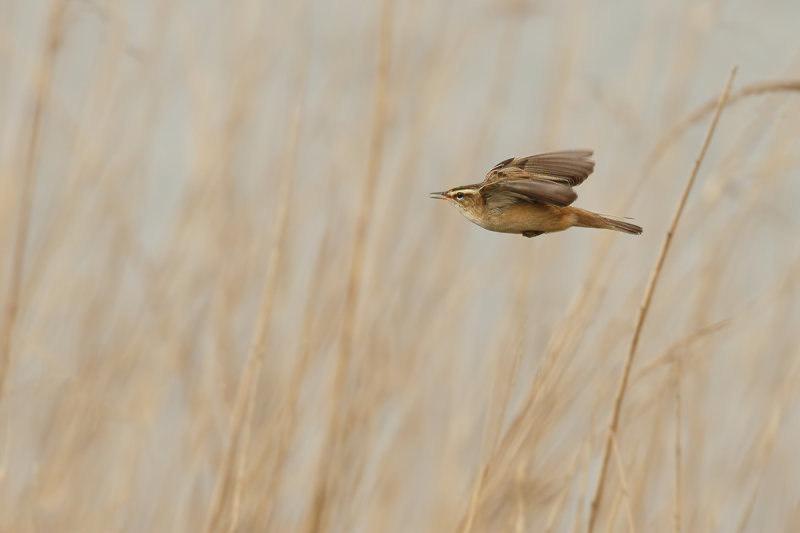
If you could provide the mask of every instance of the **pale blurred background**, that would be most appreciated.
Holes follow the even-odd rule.
[[[0,377],[0,532],[272,531],[380,532],[585,531],[609,417],[641,296],[712,113],[681,122],[720,94],[731,67],[738,65],[730,106],[725,108],[665,263],[636,355],[594,531],[800,532],[800,133],[800,2],[783,1],[401,1],[0,0],[0,302],[3,308]],[[646,229],[641,237],[582,229],[530,239],[484,231],[427,193],[481,180],[487,168],[510,156],[571,148],[594,148],[597,170],[578,190],[580,207],[633,218]]]

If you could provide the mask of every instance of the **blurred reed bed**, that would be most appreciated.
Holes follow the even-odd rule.
[[[797,6],[776,6],[772,12],[730,3],[595,6],[587,2],[342,3],[88,2],[0,2],[0,127],[0,274],[3,309],[0,385],[0,531],[586,531],[610,414],[642,293],[708,123],[723,78],[734,63],[740,71],[668,252],[642,333],[614,438],[593,531],[793,531],[800,525],[798,447],[800,248],[797,241],[800,155],[798,49],[788,24]],[[598,170],[579,190],[583,206],[603,212],[629,214],[646,228],[641,239],[579,229],[529,240],[482,231],[426,197],[429,191],[481,179],[483,172],[509,155],[582,147],[594,148]],[[761,33],[746,21],[776,24],[768,36]]]

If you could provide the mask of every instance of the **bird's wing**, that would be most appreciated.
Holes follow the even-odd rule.
[[[576,199],[577,195],[569,185],[546,180],[532,179],[504,179],[481,186],[481,191],[487,203],[490,208],[501,208],[516,203],[545,203],[563,207],[569,205]]]
[[[514,157],[504,160],[493,167],[487,174],[483,183],[490,183],[511,178],[524,178],[564,184],[573,187],[579,185],[593,172],[594,162],[591,158],[593,152],[589,150],[570,150],[540,154],[518,158]]]

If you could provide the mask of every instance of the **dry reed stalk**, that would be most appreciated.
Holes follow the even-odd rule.
[[[674,503],[675,507],[674,512],[674,529],[675,533],[680,533],[681,529],[681,389],[681,358],[675,356],[673,364],[674,409],[675,417],[674,451],[675,459],[675,472]]]
[[[622,499],[621,491],[617,491],[616,495],[613,501],[611,509],[605,531],[606,533],[610,533],[613,531],[621,505]]]
[[[735,66],[731,71],[723,91],[718,100],[715,113],[704,140],[699,154],[694,164],[661,247],[656,263],[652,271],[636,318],[633,335],[628,353],[622,370],[605,441],[601,462],[601,468],[591,505],[587,532],[592,533],[602,499],[612,442],[618,425],[622,402],[626,391],[629,375],[641,332],[660,273],[675,230],[683,211],[700,166],[704,158],[726,100],[737,69]]]
[[[648,174],[648,170],[652,168],[664,154],[671,144],[679,138],[693,125],[715,109],[717,104],[717,99],[713,99],[700,106],[670,128],[666,132],[647,157],[640,173],[643,177]],[[729,95],[725,107],[747,97],[780,92],[800,92],[800,80],[784,80],[780,81],[755,83],[744,87]],[[625,206],[630,205],[648,180],[644,178],[639,180],[630,190],[629,194],[620,205]]]
[[[308,369],[313,351],[312,340],[308,339],[300,345],[296,358],[297,362],[292,372],[284,399],[279,407],[274,431],[277,435],[277,445],[274,452],[275,458],[270,467],[266,486],[259,498],[263,503],[262,526],[267,531],[275,499],[283,477],[284,465],[289,452],[289,443],[299,421],[296,413],[301,385]],[[317,296],[322,293],[326,278],[325,273],[331,262],[332,251],[331,226],[322,237],[322,242],[311,278],[311,286],[304,306],[302,331],[314,331],[314,308]],[[255,468],[260,471],[267,458],[263,458],[256,462]],[[266,448],[263,451],[265,456],[270,450]],[[273,433],[272,429],[267,433]]]
[[[9,432],[9,425],[7,422],[3,422],[3,433],[5,436],[1,451],[0,452],[0,484],[4,484],[8,470],[9,458],[13,435]]]
[[[697,51],[701,46],[702,40],[709,35],[699,24],[687,24],[681,28],[678,34],[674,36],[676,49],[673,55],[673,60],[669,65],[664,67],[667,73],[665,87],[665,95],[661,103],[662,113],[667,116],[671,116],[676,112],[684,107],[684,103],[689,91],[689,84],[685,81],[693,78],[693,71],[698,67],[700,57]],[[718,5],[710,4],[711,10],[719,10]],[[707,16],[712,17],[710,11]]]
[[[425,96],[414,109],[408,129],[408,143],[404,150],[405,154],[393,169],[393,174],[386,181],[388,185],[382,202],[379,194],[376,200],[382,213],[386,213],[377,222],[376,235],[384,235],[401,221],[409,220],[414,204],[410,202],[397,201],[397,197],[407,191],[410,186],[418,180],[421,173],[416,169],[423,157],[423,153],[428,141],[426,133],[431,127],[430,123],[434,110],[441,104],[448,77],[453,75],[453,65],[446,61],[446,42],[453,19],[452,10],[455,0],[449,0],[442,3],[442,13],[438,14],[441,25],[437,28],[436,39],[429,47],[430,53],[426,54],[421,76],[423,81],[418,91]],[[375,253],[371,254],[373,264],[377,259],[389,257],[389,248],[396,245],[395,239],[382,239],[377,242]],[[403,56],[398,51],[397,63],[403,62]],[[369,290],[375,290],[374,284],[378,281],[373,279],[373,285]],[[398,64],[398,72],[403,72],[402,66]],[[407,53],[405,64],[410,60]]]
[[[286,207],[279,206],[276,224],[275,239],[271,252],[261,299],[262,303],[245,365],[240,377],[231,424],[231,430],[216,486],[210,504],[204,531],[209,532],[218,529],[223,507],[231,480],[230,478],[240,441],[246,425],[246,410],[255,392],[255,384],[263,358],[273,299],[277,280],[279,255],[282,251],[285,231]],[[291,180],[284,174],[279,204],[284,204],[284,200],[289,201],[291,185],[285,184]],[[237,478],[233,493],[237,495],[241,479]]]
[[[567,473],[564,477],[564,484],[556,501],[555,505],[552,506],[545,522],[544,533],[550,533],[553,529],[556,520],[561,514],[574,476],[577,469],[578,463],[581,453],[585,446],[589,446],[589,442],[586,438],[583,444],[573,454],[573,458]]]
[[[330,497],[332,475],[342,438],[340,424],[340,407],[348,363],[352,355],[356,327],[359,285],[364,264],[368,227],[372,214],[377,179],[382,157],[387,116],[388,82],[391,52],[393,0],[382,0],[379,27],[377,68],[374,89],[375,95],[372,130],[365,179],[363,184],[359,211],[357,217],[351,263],[347,281],[342,323],[333,378],[329,420],[323,440],[322,453],[330,456],[321,460],[317,479],[315,483],[309,524],[310,531],[319,532],[325,525]]]
[[[203,531],[210,532],[218,529],[224,502],[231,482],[230,478],[243,429],[247,407],[254,392],[256,379],[263,357],[275,289],[277,284],[279,255],[284,248],[286,221],[288,214],[288,202],[290,198],[291,180],[288,174],[283,174],[281,178],[282,182],[273,246],[271,251],[261,298],[262,303],[245,365],[240,376],[231,424],[231,430],[216,486],[213,494]]]
[[[61,28],[67,4],[66,0],[54,0],[50,7],[50,14],[45,36],[45,41],[36,81],[30,135],[29,134],[22,188],[17,215],[17,229],[12,256],[11,271],[8,282],[6,307],[0,332],[0,401],[2,401],[5,383],[10,360],[11,343],[18,311],[26,246],[32,211],[39,140],[39,134],[44,106],[49,99],[52,73],[61,38]]]
[[[232,517],[228,524],[227,532],[235,530],[243,479],[243,469],[246,458],[244,453],[240,453],[240,460],[236,468],[234,479],[230,479],[237,453],[243,436],[249,434],[250,423],[257,381],[263,361],[279,275],[279,265],[286,246],[291,199],[301,126],[302,95],[304,91],[306,68],[301,66],[300,73],[294,93],[297,97],[290,120],[286,140],[283,163],[280,174],[280,190],[278,195],[276,221],[274,226],[273,241],[264,278],[260,308],[246,361],[239,379],[228,442],[203,531],[210,532],[219,529],[222,512],[231,481],[233,481]],[[300,65],[304,65],[308,58],[304,56]]]
[[[488,471],[488,463],[484,463],[481,469],[476,482],[474,484],[466,517],[464,526],[460,529],[465,533],[470,533],[472,528],[479,501]]]
[[[631,427],[641,427],[644,438],[635,439],[628,439],[634,442],[628,454],[636,460],[631,462],[628,480],[629,484],[629,494],[640,495],[640,500],[644,501],[644,496],[651,486],[648,482],[657,476],[661,476],[661,466],[663,462],[663,457],[670,451],[665,428],[663,421],[669,414],[670,384],[669,380],[662,380],[657,387],[653,387],[649,392],[649,404],[642,408],[640,404],[636,405],[641,412],[652,410],[656,413],[648,418],[641,416],[638,424],[631,423]],[[631,508],[637,522],[644,523],[646,518],[643,506]]]
[[[532,429],[524,423],[535,413],[536,407],[542,396],[552,388],[553,374],[557,372],[559,362],[564,354],[573,353],[582,336],[573,334],[576,329],[581,329],[590,319],[597,307],[608,278],[608,272],[601,275],[594,274],[587,277],[581,289],[571,303],[566,315],[559,325],[557,330],[550,338],[546,350],[522,401],[518,411],[509,423],[490,459],[490,473],[496,470],[500,470],[500,466],[506,462],[515,458],[519,452],[526,436]]]
[[[525,513],[524,500],[522,492],[522,487],[524,479],[524,468],[521,464],[517,470],[515,478],[515,500],[516,506],[515,529],[516,533],[523,533],[525,530]]]
[[[483,438],[484,446],[492,450],[496,448],[499,437],[499,425],[493,422],[501,423],[507,410],[513,384],[520,363],[522,350],[520,345],[515,352],[507,382],[502,392],[502,398],[499,409],[490,409],[484,428]],[[474,487],[466,517],[466,522],[462,529],[466,533],[471,533],[477,510],[482,494],[489,468],[489,462],[485,461],[481,468]],[[519,320],[520,328],[524,327],[524,320]],[[517,310],[521,311],[525,306],[519,305]],[[523,317],[525,313],[521,312],[515,316]],[[528,292],[521,288],[521,294]],[[518,466],[517,477],[521,474]]]
[[[511,420],[505,432],[497,437],[486,465],[484,478],[482,467],[482,493],[493,494],[504,481],[514,463],[525,459],[520,457],[523,445],[530,436],[534,427],[538,429],[537,434],[542,434],[543,428],[533,418],[537,412],[538,402],[545,402],[555,387],[559,376],[563,355],[574,351],[581,337],[569,334],[575,327],[580,328],[595,309],[600,299],[607,276],[603,274],[590,277],[576,296],[572,303],[565,319],[561,321],[558,331],[550,338],[546,352],[541,361],[520,408]],[[580,448],[580,453],[576,453],[569,477],[572,477],[582,453],[588,453],[591,446],[586,441]],[[461,531],[468,515],[464,513],[456,530]],[[547,528],[551,527],[558,513],[550,514]],[[564,503],[562,499],[557,509]],[[521,313],[517,318],[524,319]],[[528,285],[524,282],[521,289]],[[566,489],[562,494],[566,498]]]
[[[661,157],[672,142],[683,135],[689,128],[708,114],[716,109],[719,100],[713,99],[699,107],[673,126],[666,132],[647,158],[646,168],[650,168]],[[730,94],[724,105],[728,106],[750,96],[781,92],[800,92],[800,80],[782,80],[770,82],[760,82],[745,86]]]
[[[621,494],[623,502],[625,506],[626,516],[630,533],[635,533],[634,520],[632,510],[631,495],[621,456],[619,450],[616,437],[613,440],[613,451],[620,481]]]
[[[508,103],[508,98],[513,78],[504,74],[512,69],[521,48],[520,43],[522,36],[522,31],[519,24],[513,24],[501,34],[501,41],[497,49],[488,97],[481,123],[476,129],[477,133],[474,142],[474,146],[470,151],[470,157],[464,160],[469,162],[465,166],[469,173],[476,167],[481,153],[491,136],[497,132],[502,115],[501,111]]]
[[[588,488],[589,472],[591,468],[591,451],[592,445],[590,433],[585,450],[584,462],[580,478],[581,478],[576,504],[578,511],[575,513],[574,518],[573,533],[578,533],[581,529],[583,513],[579,511],[584,508],[584,504]]]
[[[674,343],[661,354],[655,357],[639,369],[635,375],[631,378],[633,383],[641,379],[661,365],[671,362],[679,358],[684,359],[680,356],[676,355],[677,350],[684,350],[688,348],[695,342],[730,325],[733,320],[744,315],[740,315],[736,317],[729,317],[699,328],[685,337]]]
[[[527,295],[530,276],[523,276],[519,287],[519,291],[513,315],[517,317],[516,324],[516,335],[518,339],[507,380],[501,392],[501,400],[494,406],[494,401],[490,402],[489,415],[486,420],[482,438],[482,448],[489,450],[490,454],[496,450],[500,435],[501,426],[507,412],[512,391],[521,361],[522,351],[522,337],[527,320],[527,316],[524,296]],[[466,516],[466,520],[460,520],[464,525],[458,528],[465,533],[471,533],[477,508],[481,500],[482,493],[488,472],[490,461],[486,460],[482,465],[479,474],[475,483]],[[518,466],[517,477],[521,474]]]
[[[546,149],[556,149],[560,140],[560,127],[563,122],[562,118],[569,102],[569,89],[575,75],[578,52],[586,49],[584,42],[587,34],[586,27],[588,19],[588,10],[584,3],[562,13],[558,33],[569,34],[573,36],[565,42],[554,41],[553,51],[554,61],[553,73],[550,77],[551,82],[543,119],[543,133],[542,146]]]
[[[245,469],[252,425],[252,419],[255,402],[255,386],[249,392],[246,403],[241,441],[241,450],[238,455],[238,459],[235,474],[233,491],[231,499],[231,510],[226,533],[234,533],[238,527],[240,513],[242,488],[244,483]],[[257,382],[263,365],[263,357],[258,357],[252,371],[254,376],[252,380],[253,384]]]
[[[34,293],[37,283],[54,260],[52,254],[69,229],[79,222],[79,217],[74,216],[74,208],[86,192],[82,186],[95,177],[95,184],[105,181],[99,176],[105,171],[106,176],[123,176],[143,157],[141,153],[131,154],[126,164],[122,162],[113,166],[106,152],[108,146],[104,143],[93,142],[86,138],[93,132],[107,126],[107,131],[113,131],[115,126],[111,124],[114,103],[113,90],[115,67],[124,56],[125,35],[124,26],[117,13],[102,11],[102,18],[113,24],[110,30],[110,43],[104,46],[104,56],[93,73],[86,99],[92,103],[92,109],[101,111],[73,116],[67,108],[67,104],[57,92],[48,92],[45,104],[52,121],[65,130],[64,137],[68,139],[71,158],[68,169],[63,171],[65,175],[64,183],[69,184],[66,194],[54,208],[48,211],[47,216],[52,221],[38,238],[37,248],[40,252],[36,262],[26,267],[26,283]],[[156,114],[154,109],[144,115],[143,127],[140,146],[151,139],[149,135]],[[126,216],[121,220],[113,219],[113,223],[128,234],[117,242],[138,245],[131,227],[124,228]],[[109,212],[126,213],[130,207],[130,198],[126,198],[109,207]],[[153,27],[163,30],[165,18],[159,18],[159,23]],[[38,83],[30,80],[31,87],[38,87]],[[143,257],[137,248],[133,253]],[[91,117],[99,117],[92,124]],[[159,309],[165,308],[159,305],[153,307]]]
[[[299,151],[302,123],[304,97],[309,59],[308,45],[310,38],[303,39],[304,45],[299,48],[296,70],[298,74],[293,91],[295,101],[289,121],[284,162],[282,169],[282,182],[288,183],[279,198],[282,206],[279,210],[280,218],[276,227],[276,241],[278,245],[273,251],[274,263],[270,262],[267,279],[270,284],[270,292],[268,298],[265,292],[264,307],[269,306],[265,319],[265,336],[271,321],[272,302],[275,296],[280,262],[285,248],[288,231],[289,205],[291,204],[292,186],[296,172],[295,167]],[[242,450],[239,457],[232,499],[232,514],[227,533],[233,533],[237,527],[247,454],[247,448],[251,432],[252,418],[255,401],[256,389],[254,385],[247,392],[247,405],[244,423],[244,433],[241,442]],[[263,363],[263,351],[267,340],[262,338],[260,352],[251,383],[257,383]]]
[[[756,479],[750,488],[746,505],[738,524],[737,533],[743,533],[746,529],[753,511],[761,482],[766,468],[766,463],[772,452],[777,436],[780,421],[790,402],[797,381],[800,376],[800,358],[796,357],[785,375],[785,379],[780,387],[780,391],[775,400],[766,421],[764,423],[758,447],[758,463]],[[794,346],[793,353],[800,353],[800,339]]]

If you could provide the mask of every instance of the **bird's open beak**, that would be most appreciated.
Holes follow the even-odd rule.
[[[447,196],[442,192],[432,192],[434,193],[430,193],[430,198],[439,199],[447,199]]]

